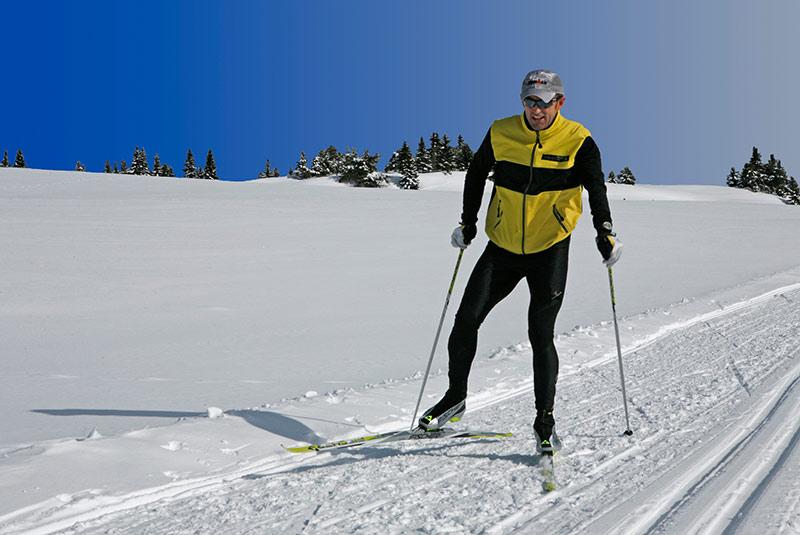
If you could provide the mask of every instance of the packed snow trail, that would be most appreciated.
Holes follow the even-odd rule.
[[[762,533],[795,533],[800,522],[800,479],[796,477],[800,421],[800,290],[796,284],[670,329],[624,355],[633,437],[625,437],[616,359],[566,369],[560,378],[556,414],[565,449],[555,456],[559,490],[544,494],[530,427],[533,399],[529,388],[468,411],[463,426],[514,430],[515,437],[458,442],[405,443],[319,454],[289,455],[265,468],[143,505],[85,519],[60,533],[156,534],[189,533],[487,533],[657,533],[747,533],[754,526]],[[44,522],[30,533],[54,533]]]

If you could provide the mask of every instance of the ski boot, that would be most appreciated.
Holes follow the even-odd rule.
[[[534,433],[536,440],[536,451],[542,455],[552,456],[553,453],[561,449],[562,444],[555,431],[555,422],[552,410],[539,410],[533,425]]]
[[[441,428],[448,422],[454,422],[459,421],[465,412],[466,408],[466,392],[448,390],[444,397],[435,405],[423,414],[419,421],[420,428],[424,430],[429,431]]]

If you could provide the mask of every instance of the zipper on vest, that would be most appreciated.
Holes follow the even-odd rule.
[[[560,213],[557,208],[555,204],[553,206],[553,213],[556,219],[562,228],[565,232],[569,233],[568,229],[567,228],[564,223],[565,219]]]
[[[527,204],[526,199],[531,186],[533,182],[533,174],[536,148],[543,148],[540,139],[540,132],[536,130],[536,140],[532,150],[529,171],[529,181],[523,193],[522,222],[522,237],[521,250],[522,254],[525,254],[526,223],[526,219]]]

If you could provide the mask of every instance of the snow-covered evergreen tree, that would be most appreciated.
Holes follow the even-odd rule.
[[[800,205],[800,187],[798,183],[794,177],[790,177],[787,182],[786,193],[785,198],[787,203],[794,205]]]
[[[780,160],[776,159],[774,154],[771,154],[769,159],[765,166],[764,170],[766,175],[765,182],[766,187],[765,191],[785,198],[789,185],[789,180],[787,172],[783,167]]]
[[[149,174],[149,165],[147,161],[147,157],[144,148],[140,150],[138,146],[137,146],[134,152],[133,158],[130,170],[131,173],[135,175],[145,175]]]
[[[344,156],[339,152],[337,148],[331,145],[327,148],[320,151],[316,157],[312,161],[311,172],[313,176],[327,176],[340,175],[343,171],[342,167],[343,165]]]
[[[618,184],[635,185],[636,179],[629,167],[626,166],[622,171],[618,174],[616,179]]]
[[[415,156],[415,163],[417,171],[421,174],[431,172],[432,168],[428,149],[427,149],[423,138],[421,136]]]
[[[118,171],[122,174],[126,174],[127,172],[127,165],[126,160],[123,159],[121,162],[120,167],[120,171]]]
[[[210,148],[207,154],[206,162],[205,166],[203,170],[202,177],[206,179],[219,180],[219,178],[217,175],[217,169],[213,155],[212,151]]]
[[[462,135],[458,135],[457,145],[455,149],[455,169],[459,171],[467,171],[474,157],[474,153],[469,146],[463,139]]]
[[[450,145],[451,141],[448,136],[444,133],[441,143],[439,167],[442,172],[446,174],[451,174],[456,167],[455,149]]]
[[[443,144],[438,133],[437,132],[433,132],[430,137],[430,146],[428,150],[428,158],[432,172],[442,171],[443,148]]]
[[[764,166],[761,155],[757,148],[754,145],[750,160],[744,166],[741,173],[741,187],[756,192],[763,192],[767,181]]]
[[[404,141],[402,147],[392,155],[393,163],[392,170],[402,175],[399,186],[404,189],[413,189],[415,190],[419,188],[419,182],[415,159],[408,144]]]
[[[84,164],[83,166],[80,161],[77,161],[75,169],[75,171],[81,172],[85,172],[86,169]]]
[[[276,177],[280,177],[280,173],[278,168],[274,168],[273,171],[272,176],[278,178]]]
[[[118,165],[119,164],[115,161],[113,169],[113,173],[116,174],[120,173],[119,172]]]
[[[200,178],[199,171],[196,165],[192,151],[189,148],[183,170],[184,176],[186,178]]]
[[[104,167],[104,173],[112,173],[112,168],[109,160],[107,160]]]
[[[741,188],[741,177],[739,172],[734,168],[732,166],[730,172],[726,178],[726,184],[730,187]]]
[[[11,164],[8,158],[8,154],[7,149],[4,149],[4,156],[2,160],[1,162],[0,160],[0,167],[8,168]]]
[[[616,184],[617,180],[616,175],[613,170],[610,170],[608,176],[607,182],[612,184]]]
[[[161,168],[162,166],[158,153],[156,153],[154,157],[154,161],[152,173],[150,173],[154,176],[162,176],[162,172]]]
[[[293,171],[291,175],[292,178],[301,179],[306,179],[311,178],[312,174],[311,170],[308,166],[308,161],[306,156],[304,152],[301,152],[300,158],[297,162],[296,166]]]
[[[375,187],[386,182],[385,176],[382,177],[377,175],[370,177],[371,174],[377,172],[377,163],[380,158],[380,154],[370,155],[368,149],[360,156],[355,148],[350,148],[344,156],[343,168],[340,178],[341,182],[363,187]]]
[[[258,174],[258,178],[260,179],[270,177],[272,176],[272,170],[270,164],[270,160],[268,159],[265,166],[264,170],[260,173]]]
[[[24,158],[23,153],[21,149],[18,149],[13,167],[18,168],[27,168],[27,165]]]

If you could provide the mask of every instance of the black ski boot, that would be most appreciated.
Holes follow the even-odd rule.
[[[555,422],[552,410],[537,410],[537,415],[533,425],[536,442],[536,449],[538,453],[545,455],[551,455],[556,451],[560,450],[562,445],[555,431]]]
[[[432,430],[441,428],[448,422],[454,422],[459,421],[465,412],[466,408],[466,391],[448,389],[447,393],[444,396],[439,402],[423,414],[419,421],[420,428],[427,430]]]

